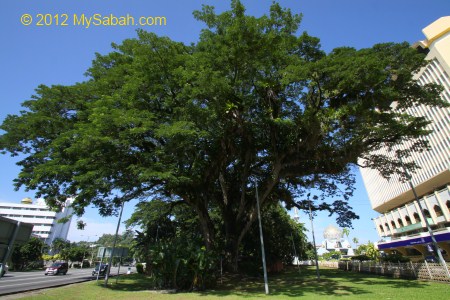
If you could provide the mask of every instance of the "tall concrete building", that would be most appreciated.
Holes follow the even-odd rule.
[[[73,210],[70,206],[71,200],[66,200],[66,207],[63,208],[61,212],[55,212],[48,207],[43,199],[38,199],[34,204],[31,198],[25,198],[19,203],[10,203],[0,202],[0,216],[26,223],[32,224],[34,225],[32,234],[38,237],[47,244],[50,245],[55,239],[60,238],[66,240],[70,226]],[[57,221],[65,217],[69,217],[69,220],[65,223],[60,223]]]
[[[427,138],[431,147],[430,151],[413,154],[411,158],[422,167],[412,175],[412,182],[419,197],[420,203],[446,260],[450,260],[450,108],[433,108],[422,106],[409,108],[409,113],[416,116],[424,116],[432,122],[429,126],[433,131]],[[431,238],[420,210],[409,183],[402,183],[394,176],[389,180],[384,179],[377,171],[366,169],[361,169],[362,177],[373,209],[381,214],[374,221],[379,235],[383,240],[377,244],[379,249],[389,253],[395,251],[419,260],[432,254]],[[436,83],[442,86],[444,90],[441,97],[450,103],[450,15],[439,19],[423,29],[426,40],[418,42],[413,46],[419,51],[426,53],[426,59],[430,61],[429,65],[421,70],[416,76],[421,84]]]

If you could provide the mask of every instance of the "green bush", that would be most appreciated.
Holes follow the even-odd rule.
[[[82,263],[82,267],[84,268],[88,268],[92,266],[91,265],[89,261],[85,261]]]
[[[341,252],[337,251],[331,251],[327,253],[324,253],[322,256],[323,259],[328,261],[329,260],[337,260],[342,256]]]
[[[351,257],[351,260],[365,261],[369,261],[372,260],[369,256],[362,254],[363,255],[358,255]]]
[[[153,246],[150,251],[152,260],[152,274],[155,279],[156,288],[174,288],[184,290],[203,290],[214,286],[216,282],[215,266],[216,256],[207,250],[204,246],[200,246],[196,243],[186,243],[181,239],[174,239],[170,242],[161,242]]]
[[[142,274],[144,273],[144,267],[142,263],[137,263],[136,265],[136,269],[137,273]]]
[[[410,262],[410,258],[402,256],[401,254],[389,254],[385,256],[380,259],[385,262],[400,263],[398,262],[403,263]]]
[[[27,266],[26,270],[39,270],[44,269],[44,266],[43,261],[32,261],[34,262],[30,262]]]

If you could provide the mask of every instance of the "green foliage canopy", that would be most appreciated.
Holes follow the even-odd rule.
[[[322,258],[325,260],[338,260],[342,255],[343,254],[339,251],[332,251],[322,254]]]
[[[308,247],[306,238],[304,225],[293,220],[282,206],[278,203],[271,203],[262,210],[261,214],[266,260],[269,266],[281,261],[284,265],[291,265],[296,254],[299,259],[306,256],[306,251]],[[249,231],[248,235],[243,241],[242,250],[241,255],[247,260],[252,260],[251,263],[258,266],[258,270],[261,265],[261,251],[259,229],[256,222]]]
[[[15,269],[19,270],[23,270],[27,269],[35,263],[41,260],[41,253],[44,243],[40,239],[35,237],[31,237],[29,241],[22,245],[14,247],[13,253],[11,257]]]
[[[73,245],[72,244],[70,248],[66,250],[67,252],[67,259],[73,262],[82,262],[85,257],[89,254],[89,248],[85,246]]]
[[[52,243],[51,248],[53,253],[61,253],[62,251],[70,249],[71,246],[70,241],[62,239],[63,238],[57,238],[52,241]]]
[[[123,234],[118,234],[116,243],[116,247],[129,247],[133,241],[134,239],[134,234],[132,230],[127,230],[122,233]],[[115,234],[104,234],[103,235],[99,237],[97,241],[92,242],[101,247],[112,247],[114,243]]]
[[[139,30],[138,37],[113,46],[113,51],[105,55],[98,54],[87,72],[88,80],[69,86],[39,86],[31,100],[23,102],[24,110],[18,115],[9,115],[0,127],[5,133],[0,136],[0,149],[13,155],[23,155],[18,164],[21,170],[15,182],[17,189],[22,186],[36,191],[37,197],[44,197],[50,206],[61,207],[68,196],[74,196],[73,208],[80,216],[91,203],[97,207],[102,215],[112,214],[125,201],[156,195],[169,201],[182,201],[191,206],[199,217],[204,241],[208,249],[214,244],[216,234],[210,208],[216,206],[224,223],[227,250],[237,259],[240,244],[256,219],[255,182],[259,183],[259,196],[262,206],[282,200],[290,207],[306,208],[305,201],[295,202],[294,197],[304,195],[311,187],[321,191],[323,199],[328,196],[341,198],[331,205],[319,202],[316,208],[338,213],[338,224],[345,228],[356,216],[345,202],[352,195],[354,180],[350,169],[363,157],[365,167],[377,168],[385,177],[400,170],[400,164],[393,158],[373,152],[386,146],[391,148],[411,139],[408,150],[426,149],[427,145],[419,138],[428,133],[426,119],[409,115],[405,109],[415,105],[445,105],[438,96],[440,89],[434,85],[421,86],[412,75],[425,65],[424,56],[405,44],[386,43],[359,50],[347,47],[337,48],[327,54],[320,50],[319,39],[305,33],[297,35],[301,18],[275,3],[271,6],[269,14],[258,18],[245,15],[245,9],[239,1],[233,0],[230,11],[217,15],[209,5],[194,13],[195,18],[207,24],[197,43],[189,46]]]

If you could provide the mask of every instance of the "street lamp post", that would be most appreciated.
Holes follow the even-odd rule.
[[[256,194],[257,210],[259,225],[260,238],[261,246],[262,258],[263,268],[265,287],[265,294],[269,294],[268,279],[267,274],[266,261],[264,244],[262,227],[261,220],[260,206],[259,199],[258,191],[258,187],[256,179],[255,180],[255,190]]]
[[[94,254],[94,250],[96,246],[97,248],[97,244],[92,244],[89,246],[92,250],[91,255],[90,266],[92,266],[93,262]]]
[[[316,271],[317,275],[317,279],[320,280],[320,275],[318,261],[318,257],[316,245],[315,240],[313,223],[313,219],[311,207],[311,202],[309,199],[309,193],[308,195],[309,213],[311,225],[312,235],[313,241],[313,245],[315,257]]]
[[[118,233],[122,216],[124,205],[124,200],[121,204],[121,208],[117,225],[115,235],[112,249],[111,254],[110,258],[109,256],[109,261],[107,269],[105,276],[105,287],[107,286],[109,277],[109,273],[112,263],[112,261],[116,245]]]
[[[81,270],[83,267],[83,265],[86,252],[86,248],[83,252],[83,257],[81,263]],[[89,244],[89,240],[90,236],[87,236],[87,240],[86,243]],[[83,236],[82,234],[81,236]]]
[[[89,248],[93,248],[92,245],[89,245],[90,236],[88,234],[86,243]],[[85,251],[83,253],[83,259],[81,264],[81,268],[83,268],[83,265],[84,259],[86,255],[86,248]],[[93,255],[93,251],[92,251],[90,263],[90,265],[92,265]],[[94,235],[94,237],[97,237],[97,235]],[[83,236],[85,235],[80,235]],[[95,243],[94,246],[95,248]]]

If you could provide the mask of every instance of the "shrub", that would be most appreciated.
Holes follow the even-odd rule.
[[[388,254],[381,258],[383,262],[402,263],[409,262],[410,260],[410,258],[402,256],[401,254]]]
[[[31,262],[27,265],[26,270],[40,270],[44,268],[44,266],[43,261],[35,261]]]
[[[84,268],[89,268],[91,265],[89,261],[83,261],[82,266]]]
[[[328,261],[329,260],[338,260],[341,256],[342,255],[341,252],[337,251],[331,251],[327,253],[324,253],[322,256],[323,259]]]
[[[51,261],[53,260],[53,256],[52,255],[44,254],[43,253],[42,258],[44,261]]]
[[[137,263],[136,266],[136,270],[138,274],[143,274],[144,272],[144,267],[142,263]]]
[[[363,255],[358,255],[351,257],[351,260],[365,261],[369,261],[372,260],[369,256],[362,254]]]
[[[196,243],[190,243],[180,239],[174,239],[170,242],[161,242],[152,246],[151,250],[152,274],[155,279],[156,288],[174,288],[184,290],[202,290],[214,286],[216,281],[215,267],[216,256],[212,253],[207,251],[205,247],[200,246]]]

